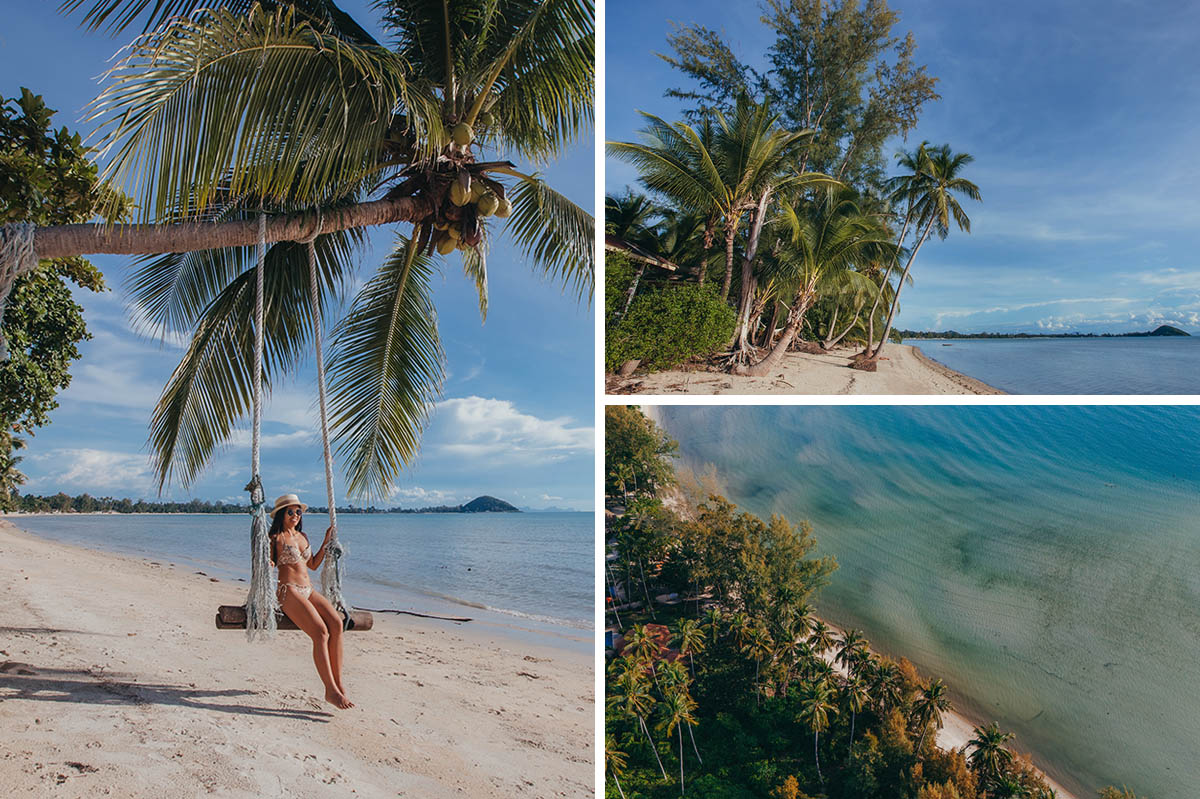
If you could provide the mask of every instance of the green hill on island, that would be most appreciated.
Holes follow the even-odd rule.
[[[1147,336],[1189,336],[1190,334],[1185,331],[1173,326],[1167,325],[1161,325],[1153,331],[1146,333]]]
[[[518,508],[504,501],[494,497],[485,495],[478,497],[464,505],[460,506],[462,512],[520,512]]]

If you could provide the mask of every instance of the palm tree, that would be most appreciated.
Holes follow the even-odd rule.
[[[654,658],[661,651],[657,641],[646,629],[646,625],[634,625],[626,636],[624,649],[630,654],[635,662],[645,667],[651,666]]]
[[[698,723],[695,717],[696,704],[686,691],[679,690],[668,693],[661,705],[663,711],[665,732],[668,737],[678,729],[679,747],[680,778],[681,794],[685,793],[684,776],[682,726],[686,724],[690,728]]]
[[[622,799],[626,799],[619,781],[619,775],[624,772],[627,762],[627,754],[619,749],[613,735],[606,733],[605,738],[605,756],[606,772],[611,773]]]
[[[717,110],[698,130],[683,122],[669,123],[654,115],[642,112],[648,124],[641,132],[642,142],[608,142],[608,152],[636,166],[646,187],[672,199],[685,208],[719,219],[725,235],[725,273],[721,294],[722,299],[728,299],[732,279],[736,238],[743,216],[763,202],[791,166],[800,143],[812,135],[812,131],[787,132],[777,127],[777,117],[771,114],[766,103],[756,104],[743,95],[738,101],[732,120]]]
[[[782,335],[766,357],[753,365],[737,369],[738,373],[754,376],[765,376],[782,360],[804,322],[805,314],[817,298],[817,285],[830,274],[849,271],[856,265],[877,257],[893,248],[889,232],[876,217],[862,212],[851,190],[829,189],[820,201],[801,203],[798,207],[786,206],[782,209],[783,224],[787,232],[783,239],[783,247],[776,261],[777,272],[795,286],[788,304],[787,324]]]
[[[968,757],[971,768],[989,783],[998,780],[1012,762],[1014,756],[1004,745],[1015,736],[1011,733],[1001,731],[996,722],[993,722],[986,727],[974,727],[974,736],[967,744],[972,750]]]
[[[930,148],[924,142],[916,154],[907,156],[908,161],[918,166],[919,176],[906,177],[896,190],[903,197],[911,198],[909,215],[914,218],[918,227],[924,226],[908,257],[897,289],[892,299],[883,335],[870,357],[878,358],[890,334],[899,302],[900,290],[908,279],[912,265],[931,230],[935,230],[943,241],[948,235],[952,218],[959,229],[970,234],[970,220],[954,195],[958,194],[977,201],[982,199],[977,186],[959,175],[960,171],[974,160],[970,154],[952,152],[948,144]]]
[[[837,647],[837,652],[835,656],[835,663],[843,666],[851,676],[856,674],[867,652],[867,641],[861,631],[852,629],[843,633],[842,638]]]
[[[834,641],[830,629],[822,621],[817,620],[812,626],[808,641],[809,644],[818,656],[822,655],[834,646]]]
[[[855,727],[856,716],[871,700],[870,692],[862,680],[855,676],[847,681],[843,688],[843,694],[852,715],[848,749],[852,751]]]
[[[768,658],[772,650],[772,641],[767,631],[757,624],[750,628],[742,648],[743,653],[747,654],[755,662],[756,668],[755,675],[756,701],[761,698],[761,686],[759,679],[762,662]]]
[[[921,751],[925,736],[931,723],[939,730],[943,727],[943,713],[949,711],[951,704],[947,694],[947,686],[939,679],[935,679],[930,684],[913,703],[913,714],[921,728],[921,732],[916,749],[917,754]]]
[[[591,0],[458,0],[453,4],[424,0],[378,2],[392,47],[381,45],[330,0],[288,3],[242,0],[63,0],[68,12],[83,8],[85,23],[118,31],[144,19],[147,32],[131,46],[91,110],[110,158],[106,176],[136,199],[146,226],[76,226],[39,229],[33,241],[41,258],[97,253],[176,253],[143,261],[131,284],[134,303],[160,331],[192,330],[192,342],[164,391],[152,419],[151,445],[160,487],[174,475],[189,485],[228,436],[251,402],[249,326],[257,213],[268,212],[264,382],[275,385],[296,369],[310,345],[306,313],[309,284],[304,246],[291,243],[316,234],[323,310],[351,278],[366,224],[413,223],[333,331],[330,386],[334,438],[353,494],[382,495],[418,449],[420,432],[443,379],[442,356],[431,298],[432,251],[449,252],[457,232],[465,271],[478,288],[481,314],[486,308],[486,242],[497,217],[512,213],[503,229],[538,268],[589,296],[593,269],[591,217],[534,176],[489,153],[544,162],[590,128],[592,114],[594,25]],[[460,207],[448,198],[473,186],[479,195]]]
[[[820,770],[819,757],[819,733],[828,728],[830,716],[836,715],[838,710],[827,682],[823,680],[813,680],[807,685],[807,689],[801,700],[801,707],[798,720],[809,728],[814,733],[814,757],[819,780],[823,786],[823,777]]]
[[[646,683],[643,669],[630,669],[619,674],[615,680],[610,681],[612,690],[607,700],[608,708],[622,715],[636,719],[660,768],[663,778],[667,780],[667,775],[659,757],[656,746],[644,719],[654,710],[655,702]]]
[[[688,618],[680,621],[677,631],[677,636],[679,643],[680,652],[687,655],[693,676],[695,672],[693,657],[693,653],[703,651],[705,644],[705,635],[700,623],[693,619]]]
[[[879,711],[883,712],[899,704],[902,697],[902,677],[898,666],[890,660],[877,660],[870,674],[871,692],[876,701]]]
[[[0,429],[0,509],[9,509],[16,497],[20,486],[25,484],[27,477],[16,468],[23,461],[23,457],[15,455],[15,451],[25,447],[25,441],[14,435],[12,430],[5,427]]]

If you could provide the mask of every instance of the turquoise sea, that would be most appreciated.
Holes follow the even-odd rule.
[[[1124,785],[1152,799],[1195,799],[1200,782],[1200,505],[1200,407],[1128,406],[748,407],[674,406],[654,411],[679,443],[682,463],[698,470],[713,464],[729,498],[756,514],[782,513],[792,521],[811,520],[821,553],[835,555],[840,564],[817,609],[838,625],[861,628],[878,649],[910,658],[924,674],[940,676],[952,687],[955,706],[976,720],[995,720],[1018,735],[1014,744],[1082,798],[1107,784]]]
[[[398,609],[475,618],[531,631],[550,642],[591,650],[594,600],[593,554],[594,516],[590,513],[484,513],[476,514],[339,514],[339,537],[345,547],[346,597],[357,607]],[[249,578],[249,515],[237,514],[110,515],[27,516],[10,519],[18,526],[48,539],[162,560],[229,579]],[[324,514],[306,514],[304,527],[315,548],[320,542],[329,519]],[[312,573],[314,584],[319,586],[319,574]]]
[[[1046,339],[1002,339],[908,340],[903,343],[916,345],[922,353],[953,369],[1009,393],[1022,394],[1200,394],[1200,336],[1172,337]]]

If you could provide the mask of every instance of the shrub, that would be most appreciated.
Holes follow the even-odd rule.
[[[737,313],[721,299],[711,287],[685,284],[646,292],[635,298],[627,315],[606,334],[606,369],[612,372],[626,361],[636,359],[651,370],[672,368],[692,357],[710,354],[728,342],[733,335]]]
[[[636,272],[632,260],[623,253],[610,251],[605,253],[605,319],[610,320],[623,305],[626,294]]]

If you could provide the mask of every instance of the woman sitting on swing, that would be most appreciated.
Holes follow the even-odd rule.
[[[311,551],[308,540],[302,529],[302,515],[308,506],[300,501],[296,494],[285,494],[277,499],[272,513],[273,521],[269,532],[272,563],[278,567],[278,599],[282,612],[312,639],[314,661],[319,675],[326,688],[325,698],[338,709],[354,707],[347,697],[341,679],[343,652],[342,638],[343,630],[341,615],[329,600],[313,589],[308,574],[308,569],[317,570],[324,558],[331,528],[327,529],[325,539],[315,554]]]

